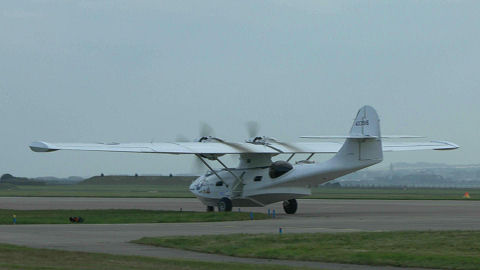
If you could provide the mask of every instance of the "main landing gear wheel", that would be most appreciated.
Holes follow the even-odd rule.
[[[213,212],[214,211],[214,207],[212,206],[207,206],[206,211],[209,212]]]
[[[220,212],[228,212],[232,211],[232,202],[229,198],[223,197],[217,204],[219,213]]]
[[[296,199],[291,199],[283,202],[283,207],[286,214],[295,214],[297,210],[298,206]]]

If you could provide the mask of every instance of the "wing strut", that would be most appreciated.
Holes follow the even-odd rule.
[[[229,172],[236,180],[233,185],[232,190],[232,195],[240,184],[242,183],[242,179],[232,172],[218,157],[214,158],[225,168],[225,170]]]
[[[315,153],[311,153],[306,160],[307,160],[307,161],[311,159]]]
[[[295,153],[291,154],[290,157],[285,161],[288,162],[295,156],[295,155]]]
[[[208,167],[212,173],[214,173],[217,177],[218,178],[226,185],[227,188],[228,186],[228,185],[217,173],[201,156],[200,154],[195,154],[201,161],[204,165]]]

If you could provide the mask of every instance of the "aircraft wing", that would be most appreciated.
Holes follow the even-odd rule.
[[[119,152],[148,153],[179,154],[272,154],[315,153],[337,153],[343,145],[339,142],[305,142],[291,143],[273,142],[266,144],[238,143],[224,142],[199,142],[165,143],[56,143],[42,142],[38,141],[30,144],[31,150],[37,152],[48,152],[62,150],[96,151]],[[450,142],[436,141],[430,142],[383,142],[383,151],[433,150],[449,150],[458,148],[458,146]]]
[[[284,153],[288,154],[295,153],[336,153],[341,147],[340,143],[329,142],[309,143],[294,143],[290,144],[282,143],[270,143],[266,145],[247,143],[213,142],[193,142],[171,143],[60,143],[38,142],[34,142],[30,144],[31,150],[37,152],[48,152],[60,150],[102,151],[115,152],[153,153],[174,154],[244,154],[248,153],[267,154],[275,154]]]

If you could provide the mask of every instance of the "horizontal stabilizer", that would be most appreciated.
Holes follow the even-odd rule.
[[[377,138],[379,137],[367,136],[300,136],[300,138],[313,139],[342,139],[355,138],[359,139],[364,138]],[[425,136],[404,135],[403,135],[384,135],[380,137],[383,139],[399,139],[418,138],[425,138]]]
[[[445,141],[432,141],[428,142],[391,142],[383,144],[383,151],[386,152],[404,151],[419,150],[453,150],[459,148],[459,146],[451,142]]]

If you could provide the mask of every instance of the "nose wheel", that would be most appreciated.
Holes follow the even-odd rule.
[[[297,210],[298,206],[296,199],[291,199],[283,202],[283,207],[286,214],[295,214]]]
[[[213,212],[214,211],[214,207],[212,206],[207,206],[206,209],[207,212]]]
[[[233,208],[232,201],[228,198],[224,197],[217,203],[218,211],[221,212],[228,212],[232,211],[232,206]]]

